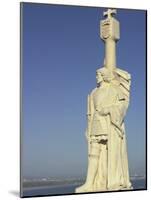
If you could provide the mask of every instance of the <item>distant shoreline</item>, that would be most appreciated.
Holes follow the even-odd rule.
[[[74,180],[46,180],[44,181],[40,180],[34,181],[36,180],[32,181],[33,180],[28,181],[24,181],[23,183],[23,187],[24,189],[33,188],[49,187],[53,188],[56,187],[69,186],[74,185],[72,186],[77,185],[79,185],[84,183],[85,179],[80,179],[82,180],[76,179]],[[146,178],[140,176],[138,177],[131,177],[130,181],[131,179],[131,181],[136,180],[145,180]]]
[[[75,183],[69,184],[70,183],[66,184],[62,185],[63,184],[57,185],[48,185],[36,186],[28,187],[24,187],[24,191],[27,191],[33,189],[40,189],[45,188],[43,189],[49,188],[53,189],[54,187],[54,189],[58,188],[58,189],[62,187],[68,187],[80,185],[80,182],[79,184]]]
[[[74,180],[70,181],[29,181],[23,182],[23,186],[24,188],[39,187],[46,187],[44,186],[57,187],[61,186],[74,185],[81,184],[85,181],[83,180]]]

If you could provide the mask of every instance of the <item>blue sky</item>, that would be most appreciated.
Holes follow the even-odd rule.
[[[87,169],[87,143],[84,134],[86,127],[87,94],[96,86],[95,74],[97,69],[102,66],[104,57],[104,45],[99,36],[99,25],[104,8],[62,6],[24,3],[22,11],[23,21],[22,40],[23,83],[22,94],[23,100],[22,104],[23,114],[23,124],[22,128],[23,148],[22,156],[23,176],[27,178],[38,177],[68,177],[85,176]],[[125,120],[126,128],[128,152],[130,174],[145,174],[145,127],[146,119],[145,106],[146,99],[145,88],[146,68],[145,64],[146,50],[145,44],[146,38],[145,28],[146,24],[145,19],[145,11],[118,9],[116,18],[120,21],[121,31],[121,37],[117,45],[117,66],[122,69],[127,70],[132,76],[131,96],[129,109]]]

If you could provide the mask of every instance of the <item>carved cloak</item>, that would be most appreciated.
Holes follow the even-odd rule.
[[[101,149],[100,151],[98,169],[95,178],[93,186],[93,191],[110,190],[131,189],[131,184],[129,176],[128,162],[127,151],[126,138],[124,122],[124,118],[128,107],[129,101],[130,79],[130,77],[128,73],[122,70],[117,70],[120,85],[116,86],[112,86],[111,88],[114,92],[117,97],[115,102],[110,106],[105,107],[104,111],[109,113],[109,114],[105,116],[107,121],[108,135],[108,141],[107,146],[105,145],[101,145]],[[90,108],[92,104],[92,102],[91,101],[90,104]]]

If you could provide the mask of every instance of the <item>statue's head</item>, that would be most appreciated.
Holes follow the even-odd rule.
[[[96,70],[96,76],[97,84],[99,84],[104,81],[105,82],[111,82],[114,78],[115,77],[112,71],[111,71],[105,67],[101,67],[103,68],[98,68],[100,69]]]

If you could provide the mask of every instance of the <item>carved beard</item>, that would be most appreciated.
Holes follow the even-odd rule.
[[[102,82],[101,80],[98,84],[97,82],[97,87],[100,87]]]

